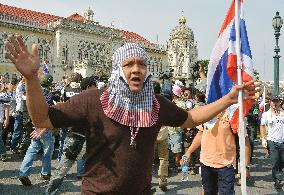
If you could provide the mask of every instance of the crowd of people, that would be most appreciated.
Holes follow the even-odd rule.
[[[20,37],[9,36],[5,44],[8,50],[6,57],[12,61],[23,77],[18,81],[14,79],[1,83],[0,101],[0,137],[0,153],[2,161],[8,161],[6,151],[8,147],[13,154],[23,154],[24,158],[19,169],[19,179],[24,186],[32,185],[29,176],[36,154],[41,153],[43,162],[40,176],[45,180],[50,180],[46,190],[46,194],[56,194],[73,163],[77,160],[77,177],[82,180],[81,194],[151,194],[152,167],[155,153],[160,161],[159,172],[159,186],[163,192],[167,190],[168,170],[180,172],[185,159],[190,168],[189,174],[198,174],[200,169],[204,194],[235,194],[235,176],[238,172],[238,135],[233,133],[225,110],[231,105],[237,103],[238,91],[243,89],[245,99],[254,99],[255,105],[247,116],[246,151],[246,159],[247,177],[251,176],[249,171],[253,152],[254,141],[259,135],[263,142],[263,146],[267,147],[272,161],[272,174],[276,188],[281,187],[281,178],[279,174],[283,167],[284,159],[284,126],[283,103],[278,95],[268,99],[270,107],[262,116],[258,109],[258,102],[253,94],[257,92],[257,84],[253,81],[233,87],[227,95],[215,102],[207,105],[204,91],[200,91],[178,80],[160,80],[152,81],[152,77],[147,71],[149,56],[138,44],[128,43],[116,50],[113,56],[113,70],[107,84],[98,80],[95,76],[84,78],[78,73],[73,73],[57,83],[53,82],[52,76],[45,74],[38,77],[39,61],[36,45],[34,45],[30,54]],[[56,146],[56,158],[60,162],[55,172],[51,173],[51,160]],[[211,126],[205,123],[215,117],[216,121],[215,125]],[[204,78],[204,71],[200,68],[201,78]]]
[[[1,119],[0,144],[0,161],[7,162],[10,158],[7,157],[7,149],[11,150],[12,154],[24,157],[19,171],[19,179],[23,185],[28,186],[32,184],[29,178],[33,163],[38,154],[42,155],[42,169],[40,175],[41,178],[49,181],[51,178],[51,166],[52,157],[57,159],[60,163],[55,174],[50,182],[50,186],[46,191],[54,190],[58,190],[65,176],[77,158],[77,178],[80,180],[83,174],[84,166],[83,156],[85,153],[85,136],[75,129],[62,128],[53,132],[50,128],[38,133],[35,129],[30,118],[26,107],[26,103],[24,79],[15,77],[8,79],[2,76],[0,80],[1,89],[0,92]],[[47,103],[51,106],[61,102],[65,102],[71,97],[91,87],[104,88],[106,84],[102,81],[99,82],[97,77],[93,76],[84,78],[78,73],[74,73],[67,77],[63,77],[60,82],[53,82],[53,77],[49,74],[44,74],[40,76],[40,83]]]

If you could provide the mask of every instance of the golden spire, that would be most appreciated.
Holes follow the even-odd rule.
[[[179,17],[179,24],[186,24],[186,19],[182,10],[182,16]]]

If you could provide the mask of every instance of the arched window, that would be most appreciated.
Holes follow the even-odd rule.
[[[65,48],[64,46],[62,52],[63,50],[63,54],[61,55],[63,55],[63,59],[65,62],[66,63],[67,63],[68,57],[68,48],[66,43]]]
[[[5,58],[4,55],[4,44],[2,40],[0,38],[0,62],[3,62]]]
[[[43,49],[41,45],[38,47],[39,58],[40,56],[40,61],[42,62],[44,58],[43,53]]]
[[[79,61],[82,61],[83,58],[81,49],[79,49],[78,56]]]
[[[89,55],[87,51],[85,51],[84,55],[84,59],[88,59],[89,57]]]

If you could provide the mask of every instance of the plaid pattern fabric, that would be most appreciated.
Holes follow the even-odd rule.
[[[109,85],[108,89],[104,91],[100,98],[104,112],[108,117],[124,125],[132,127],[147,127],[151,126],[156,123],[158,117],[158,113],[160,106],[154,94],[153,86],[151,78],[151,75],[148,74],[145,79],[143,88],[139,93],[134,93],[130,90],[122,70],[121,66],[122,62],[128,58],[133,57],[142,57],[148,65],[149,59],[148,54],[140,47],[134,43],[128,43],[116,50],[113,56],[113,70],[111,76],[109,80]]]

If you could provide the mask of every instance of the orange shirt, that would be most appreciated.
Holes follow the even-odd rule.
[[[232,132],[227,114],[222,113],[216,123],[212,129],[207,129],[203,130],[203,133],[201,143],[201,149],[200,160],[204,165],[215,168],[222,168],[226,166],[233,165],[235,164],[236,156],[236,149],[235,138]]]

